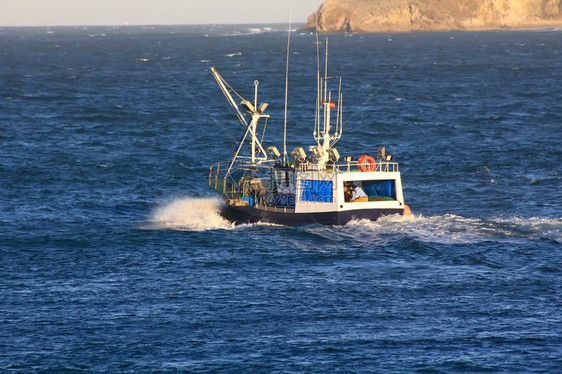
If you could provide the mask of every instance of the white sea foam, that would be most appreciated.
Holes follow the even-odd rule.
[[[346,228],[353,228],[354,236],[370,240],[382,240],[390,234],[402,234],[407,237],[412,237],[425,242],[448,244],[478,243],[486,241],[502,239],[542,238],[562,242],[562,218],[555,219],[541,218],[493,218],[489,219],[469,218],[451,214],[426,217],[422,215],[401,216],[397,215],[387,216],[375,221],[353,221],[347,224]]]
[[[211,198],[196,198],[184,197],[175,199],[160,206],[155,209],[148,221],[142,228],[145,229],[168,230],[195,231],[220,230],[243,229],[251,228],[256,226],[271,227],[277,226],[282,227],[285,226],[267,222],[245,223],[236,225],[225,218],[221,214],[226,208],[219,199]]]
[[[149,224],[144,228],[155,229],[182,230],[191,231],[202,231],[220,229],[230,229],[234,225],[220,214],[223,208],[222,204],[218,199],[212,198],[179,198],[155,209],[149,220]]]
[[[420,214],[406,216],[394,215],[382,217],[376,221],[362,220],[351,221],[341,229],[340,234],[352,237],[358,240],[367,242],[376,241],[383,242],[387,239],[396,240],[396,234],[426,242],[448,244],[476,243],[493,240],[497,240],[529,238],[542,238],[562,243],[562,218],[555,219],[541,218],[471,218],[450,214],[432,216],[426,217]],[[196,231],[241,229],[258,226],[266,227],[275,225],[267,223],[245,224],[236,226],[221,215],[224,208],[223,204],[220,200],[213,198],[193,198],[186,197],[173,200],[156,208],[144,228],[153,229]]]

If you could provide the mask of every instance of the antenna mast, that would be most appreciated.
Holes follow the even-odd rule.
[[[291,8],[289,25],[287,46],[286,65],[285,91],[285,96],[284,119],[284,126],[283,149],[283,164],[286,165],[287,163],[287,118],[288,96],[288,84],[289,64],[290,42],[292,23],[292,8]]]

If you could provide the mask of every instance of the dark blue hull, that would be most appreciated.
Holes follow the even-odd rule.
[[[244,223],[267,222],[278,224],[291,226],[305,224],[315,223],[327,225],[343,225],[352,220],[361,219],[376,220],[383,216],[395,214],[403,214],[403,209],[368,209],[348,211],[332,212],[304,213],[285,212],[259,209],[247,206],[227,206],[227,213],[228,217],[238,223]]]

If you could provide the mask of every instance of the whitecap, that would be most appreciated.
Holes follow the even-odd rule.
[[[214,198],[179,198],[174,200],[156,208],[148,222],[143,228],[148,229],[182,230],[189,231],[202,231],[220,229],[229,229],[235,226],[221,215],[223,208],[222,202]]]

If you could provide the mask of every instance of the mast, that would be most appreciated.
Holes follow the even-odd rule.
[[[317,91],[316,100],[315,119],[313,135],[315,139],[320,132],[320,121],[321,113],[320,115],[322,85],[322,81],[320,75],[320,59],[319,44],[320,46],[318,35],[318,31],[316,27],[316,41],[317,63]]]
[[[256,143],[257,121],[260,117],[258,116],[254,121],[254,113],[252,113],[251,130],[251,163],[255,165],[256,147]],[[258,104],[258,87],[259,83],[256,79],[254,82],[254,104],[253,108],[257,108]]]
[[[287,46],[286,63],[285,91],[284,117],[284,124],[283,147],[283,164],[286,165],[288,161],[287,148],[286,139],[287,141],[287,119],[288,97],[288,86],[289,66],[290,46],[290,42],[292,22],[292,9],[291,9],[289,25]]]
[[[342,131],[342,108],[341,77],[339,80],[337,96],[328,90],[328,81],[332,79],[328,74],[328,54],[329,46],[328,39],[326,39],[324,67],[324,73],[322,78],[320,74],[320,65],[319,48],[317,45],[317,105],[315,122],[314,137],[318,145],[314,151],[317,159],[318,166],[323,168],[330,159],[330,152],[334,153],[331,149],[341,137]],[[331,110],[336,109],[336,121],[333,135],[331,132],[333,124],[331,122]]]

